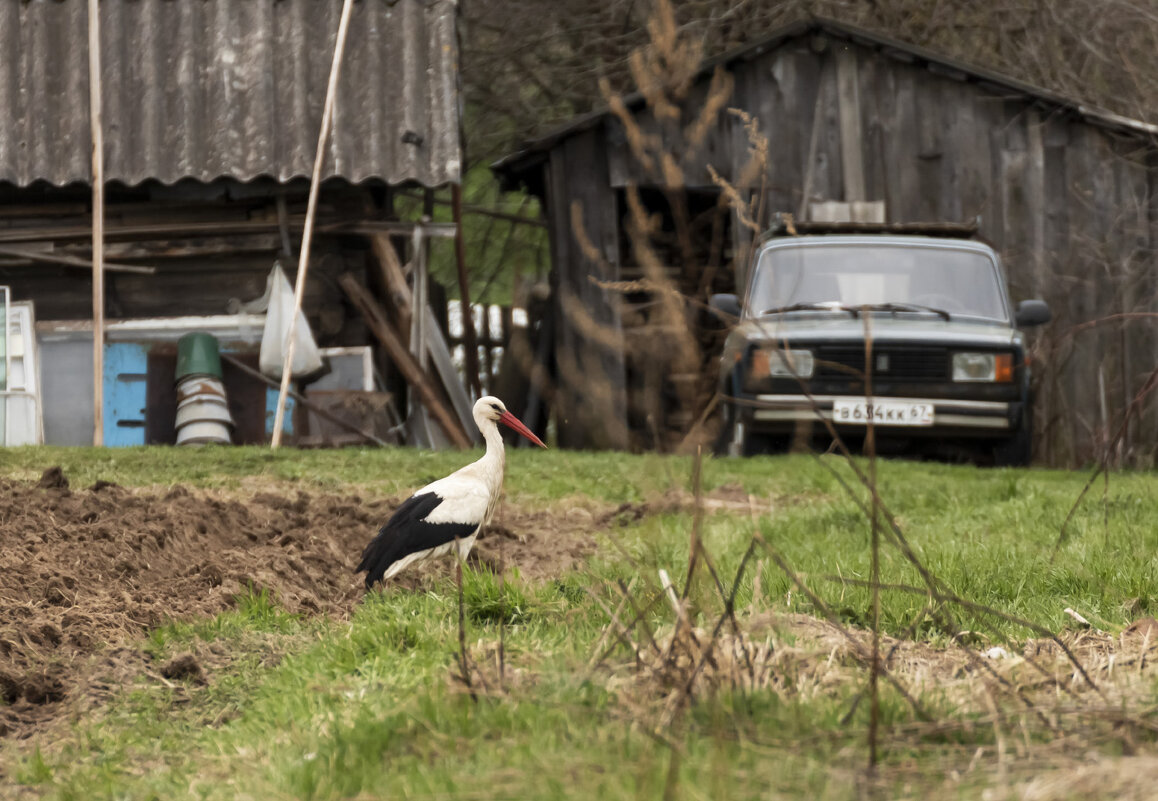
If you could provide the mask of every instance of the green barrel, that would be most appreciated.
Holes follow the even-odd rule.
[[[221,379],[222,373],[217,339],[207,332],[192,332],[179,338],[176,371],[176,381],[190,375],[211,375]]]

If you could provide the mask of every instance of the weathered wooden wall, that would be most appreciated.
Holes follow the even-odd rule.
[[[1114,315],[1158,312],[1158,217],[1155,206],[1155,160],[1149,127],[1092,113],[1021,85],[930,58],[926,54],[822,31],[786,39],[728,62],[735,84],[729,105],[754,115],[769,143],[765,209],[806,215],[809,201],[885,200],[887,221],[980,221],[980,233],[1002,253],[1014,301],[1041,296],[1054,309],[1054,322],[1029,334],[1034,347],[1039,459],[1053,464],[1077,464],[1097,457],[1156,364],[1158,320],[1142,316],[1119,321]],[[600,125],[585,124],[548,142],[549,203],[556,274],[560,289],[578,296],[591,316],[615,325],[617,301],[590,288],[587,274],[605,275],[607,266],[594,266],[575,244],[569,208],[577,199],[584,207],[593,240],[607,246],[623,221],[611,218],[613,189],[649,182],[631,156],[620,125],[608,116]],[[733,181],[749,158],[748,139],[738,116],[722,114],[702,153],[683,165],[689,186],[712,187],[708,164]],[[1144,463],[1158,457],[1158,398],[1153,398],[1130,431],[1121,455]],[[569,353],[589,338],[570,322],[562,324],[560,353]],[[733,253],[741,255],[751,233],[732,224]],[[605,262],[630,267],[623,253],[609,252]],[[637,103],[637,115],[649,131],[646,108]],[[741,281],[746,264],[741,256],[734,265]],[[709,75],[706,71],[698,91],[702,98]],[[595,437],[579,437],[578,443],[597,444]]]
[[[561,447],[623,448],[627,446],[624,358],[618,306],[615,295],[588,279],[615,281],[619,276],[618,214],[615,194],[605,181],[589,180],[591,175],[607,175],[607,154],[597,130],[573,137],[552,153],[547,176],[547,205],[552,209],[550,235],[553,261],[552,292],[556,318],[567,323],[556,329],[555,356],[559,378],[554,399],[558,442]],[[580,235],[599,253],[594,259],[585,250]],[[581,221],[580,234],[572,221]]]

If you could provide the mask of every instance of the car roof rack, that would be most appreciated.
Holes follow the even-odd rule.
[[[796,221],[791,214],[777,213],[771,226],[765,233],[761,239],[767,239],[775,237],[826,234],[881,234],[921,235],[938,237],[968,239],[977,237],[979,232],[979,222],[975,220],[967,223],[943,222],[904,222],[882,223],[845,221],[841,222]]]

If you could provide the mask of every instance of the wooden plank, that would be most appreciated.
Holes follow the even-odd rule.
[[[1042,287],[1041,298],[1050,303],[1055,321],[1047,330],[1063,330],[1068,319],[1064,304],[1069,288],[1062,285],[1066,253],[1068,249],[1069,208],[1067,155],[1068,129],[1071,123],[1059,116],[1046,120],[1042,135],[1044,164],[1043,177],[1043,243],[1044,257],[1050,268],[1050,282]],[[1037,457],[1049,464],[1064,464],[1068,458],[1069,436],[1067,415],[1073,414],[1065,399],[1060,357],[1070,349],[1067,343],[1059,350],[1050,348],[1048,364],[1033,373],[1036,392],[1036,412],[1035,429],[1038,435]]]
[[[971,86],[955,87],[959,96],[957,103],[958,114],[953,129],[954,145],[953,170],[959,176],[957,181],[959,196],[955,217],[947,218],[963,221],[973,220],[980,216],[984,230],[991,213],[991,199],[994,194],[993,183],[991,139],[986,132],[999,126],[1000,111],[995,105],[980,97],[976,89]],[[1015,123],[1024,130],[1025,119],[1021,116]]]
[[[561,322],[555,348],[560,384],[556,397],[556,420],[560,447],[614,449],[627,446],[625,369],[623,347],[620,338],[618,298],[589,280],[618,280],[619,256],[617,202],[607,182],[607,170],[602,131],[593,131],[567,140],[560,154],[553,154],[549,206],[568,211],[557,216],[560,251],[557,263],[558,287],[554,294],[555,310]],[[596,247],[601,258],[593,261],[585,255],[572,227],[572,213],[576,207],[580,210],[585,237]]]
[[[427,353],[445,392],[457,415],[463,429],[472,442],[479,440],[473,422],[473,405],[460,379],[447,343],[443,336],[442,328],[437,322],[433,308],[428,303],[424,309],[426,320],[426,343]]]
[[[211,237],[162,239],[136,242],[108,243],[105,247],[105,256],[116,259],[145,260],[180,258],[199,258],[235,255],[249,253],[273,253],[280,249],[279,237],[265,233],[265,235],[243,235],[231,237]],[[77,245],[63,245],[57,251],[83,259],[90,255],[91,250]],[[112,266],[106,260],[106,267]]]
[[[436,389],[425,372],[403,344],[379,306],[360,283],[351,274],[343,274],[339,279],[340,284],[365,319],[370,330],[387,351],[390,357],[413,389],[417,392],[422,403],[431,413],[455,446],[462,449],[471,448],[471,442],[453,414],[448,410],[439,397]]]
[[[885,116],[887,110],[874,101],[880,73],[890,73],[895,67],[892,63],[884,62],[874,54],[866,53],[857,63],[856,82],[862,130],[862,136],[857,145],[862,167],[864,201],[883,203],[885,196],[885,163],[874,155],[880,150],[880,143],[885,133]],[[850,199],[855,210],[858,201]],[[872,207],[875,215],[877,207]],[[863,219],[857,215],[854,219]]]
[[[844,198],[845,192],[842,161],[841,124],[837,72],[834,59],[832,68],[822,71],[820,78],[824,86],[824,100],[821,113],[822,122],[818,142],[818,150],[814,167],[814,196],[823,200]]]
[[[941,88],[927,73],[922,73],[915,83],[915,115],[917,123],[916,156],[918,160],[918,191],[915,202],[908,201],[910,211],[915,215],[911,220],[930,221],[944,220],[941,210],[941,199],[943,195],[942,163],[944,159],[944,144],[942,140],[942,117],[940,113],[943,99]],[[897,141],[893,147],[896,154],[905,144]]]
[[[1149,259],[1142,255],[1150,252],[1149,235],[1149,203],[1146,171],[1134,156],[1116,147],[1115,164],[1118,175],[1118,197],[1116,205],[1121,210],[1122,222],[1120,261],[1122,268],[1120,302],[1120,310],[1127,313],[1151,310],[1149,300],[1152,296]],[[1141,386],[1155,351],[1150,333],[1153,327],[1133,321],[1122,324],[1119,337],[1120,379],[1117,393],[1121,410],[1125,409]],[[1123,454],[1135,458],[1137,442],[1154,443],[1144,412],[1128,424],[1123,439]],[[1152,400],[1146,407],[1155,408],[1157,404]]]
[[[820,144],[820,134],[823,123],[824,89],[828,84],[823,79],[823,71],[830,62],[811,49],[802,49],[790,55],[796,60],[796,93],[791,97],[785,97],[785,113],[791,113],[803,123],[808,122],[808,136],[802,135],[802,130],[793,132],[786,148],[776,147],[776,153],[784,153],[788,159],[771,159],[776,165],[773,172],[775,185],[784,184],[789,196],[780,203],[776,203],[777,192],[775,188],[769,201],[771,213],[796,211],[798,220],[807,220],[808,204],[812,203],[813,197],[816,150]],[[764,121],[763,131],[779,130],[773,119]]]
[[[867,200],[862,147],[863,138],[858,77],[857,50],[851,47],[838,46],[836,52],[837,99],[840,123],[840,145],[844,199],[849,202]]]
[[[128,222],[109,219],[105,227],[105,237],[124,240],[219,235],[279,233],[277,219],[262,219],[240,220],[234,219],[166,222]],[[363,235],[383,234],[396,237],[410,237],[415,226],[411,223],[373,220],[357,220],[320,217],[314,228],[320,233],[335,233]],[[0,243],[14,243],[89,239],[91,235],[91,225],[61,225],[7,230],[0,230]],[[453,224],[427,223],[421,225],[424,232],[433,237],[451,238],[455,235]],[[304,216],[292,214],[288,222],[291,231],[301,231],[304,226]]]
[[[1090,139],[1100,135],[1083,126],[1073,128],[1067,152],[1068,199],[1070,210],[1068,240],[1062,264],[1064,273],[1061,277],[1064,293],[1060,295],[1061,318],[1070,324],[1092,321],[1097,317],[1097,283],[1101,257],[1096,248],[1098,232],[1096,228],[1093,205],[1095,201],[1094,174],[1097,168]],[[1068,426],[1070,435],[1071,461],[1087,461],[1092,455],[1091,426],[1096,423],[1096,412],[1099,407],[1097,388],[1097,366],[1101,360],[1094,334],[1076,336],[1072,342],[1072,356],[1064,367],[1063,380],[1069,405]]]
[[[886,219],[893,221],[916,220],[921,219],[915,210],[909,210],[920,195],[919,155],[913,151],[912,144],[918,137],[918,129],[916,105],[916,91],[917,69],[907,64],[903,65],[893,64],[896,76],[894,106],[891,134],[883,138],[878,158],[885,163],[886,179]],[[891,152],[902,143],[908,143],[904,158],[891,158]]]
[[[408,338],[411,325],[412,310],[411,305],[411,293],[395,250],[387,235],[377,234],[368,237],[375,260],[377,264],[396,318],[396,329]]]
[[[933,111],[942,126],[943,155],[940,161],[941,175],[941,192],[936,211],[936,219],[952,221],[962,221],[962,195],[961,150],[966,137],[973,133],[961,116],[970,114],[962,109],[969,101],[972,88],[964,84],[950,84],[943,80],[937,82]],[[936,80],[930,75],[926,80]]]
[[[88,260],[76,257],[22,248],[6,247],[0,246],[0,256],[22,259],[30,261],[93,270],[96,260]],[[126,265],[102,261],[103,270],[110,271],[151,275],[157,271],[155,267],[139,265]]]
[[[1025,104],[1018,101],[999,101],[994,104],[995,119],[987,127],[993,134],[986,139],[992,141],[993,183],[997,187],[994,219],[986,221],[985,233],[1003,253],[1007,275],[1013,295],[1018,299],[1032,295],[1032,262],[1029,249],[1033,226],[1033,210],[1028,199],[1032,191],[1030,167],[1029,139],[1026,127]]]
[[[1031,223],[1027,247],[1032,277],[1029,282],[1030,294],[1034,297],[1040,297],[1048,281],[1045,239],[1045,158],[1043,136],[1043,124],[1039,111],[1031,108],[1026,113],[1028,169],[1025,195]]]

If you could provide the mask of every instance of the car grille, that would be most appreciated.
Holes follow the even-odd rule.
[[[950,363],[949,351],[945,348],[880,345],[873,348],[874,376],[898,380],[935,382],[948,380]],[[815,377],[823,379],[857,379],[865,373],[865,354],[863,344],[844,346],[821,346],[816,349],[817,361]]]

